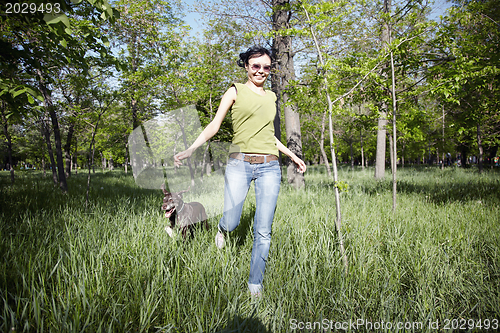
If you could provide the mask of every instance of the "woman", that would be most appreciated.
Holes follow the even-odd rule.
[[[239,224],[243,206],[251,181],[255,181],[256,209],[254,219],[254,239],[250,267],[250,274],[248,284],[251,294],[260,297],[264,272],[270,246],[272,224],[281,180],[281,171],[278,161],[278,150],[288,156],[297,166],[299,172],[303,173],[306,169],[305,163],[279,141],[274,135],[274,121],[276,110],[276,97],[273,92],[264,89],[264,84],[271,71],[271,52],[265,48],[255,46],[240,54],[238,65],[247,71],[248,81],[244,84],[234,83],[224,94],[215,117],[188,149],[175,155],[174,160],[177,166],[182,164],[181,160],[189,157],[200,146],[217,133],[226,114],[231,109],[234,134],[225,175],[224,210],[215,240],[217,247],[221,249],[224,245],[226,233],[234,230]]]

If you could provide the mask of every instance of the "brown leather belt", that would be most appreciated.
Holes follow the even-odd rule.
[[[260,164],[276,160],[278,160],[277,156],[271,154],[267,155],[250,155],[238,153],[232,153],[228,156],[235,159],[243,160],[252,164]]]

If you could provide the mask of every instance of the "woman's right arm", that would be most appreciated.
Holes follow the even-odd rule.
[[[195,141],[187,150],[180,152],[174,156],[174,165],[177,166],[182,165],[181,160],[190,157],[194,151],[203,144],[210,139],[219,131],[221,124],[230,108],[233,104],[236,99],[237,93],[236,88],[232,85],[225,93],[222,98],[215,116],[213,120],[209,123],[203,131],[198,137]]]

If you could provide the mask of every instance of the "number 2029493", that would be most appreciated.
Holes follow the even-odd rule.
[[[23,2],[21,3],[6,3],[6,9],[5,14],[34,14],[38,12],[40,13],[57,14],[62,12],[60,3],[38,3],[40,4],[34,3]]]
[[[474,329],[485,330],[485,331],[490,330],[497,331],[499,327],[499,319],[466,319],[462,318],[460,319],[445,319],[443,323],[444,324],[443,329],[446,330],[465,330],[469,329],[470,330]]]

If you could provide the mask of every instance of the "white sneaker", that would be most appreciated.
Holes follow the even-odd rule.
[[[255,299],[260,299],[262,296],[261,292],[257,292],[255,293],[251,292],[251,298],[257,300]]]
[[[250,284],[249,282],[248,285],[250,293],[252,299],[258,299],[262,297],[262,285]]]
[[[215,237],[215,243],[217,247],[217,248],[222,249],[225,245],[225,237],[224,233],[223,233],[219,230]]]

